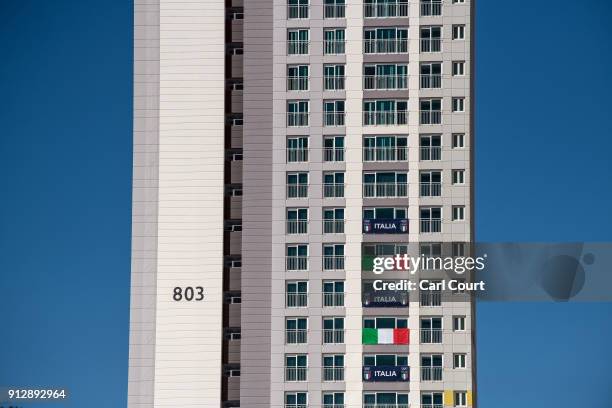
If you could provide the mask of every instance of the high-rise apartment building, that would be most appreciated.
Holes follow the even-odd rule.
[[[474,313],[472,301],[447,298],[438,291],[373,291],[374,281],[391,282],[410,277],[406,271],[373,272],[373,259],[402,253],[463,256],[473,240],[473,0],[135,0],[133,231],[130,348],[128,407],[368,408],[465,407],[475,405]],[[427,271],[442,279],[443,271]]]

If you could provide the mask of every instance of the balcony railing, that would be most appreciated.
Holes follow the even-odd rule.
[[[284,407],[287,408],[308,408],[308,405],[306,404],[285,404]]]
[[[308,155],[309,151],[308,148],[287,148],[287,161],[288,163],[299,162],[307,162],[308,160]]]
[[[287,80],[287,90],[290,91],[307,91],[309,88],[309,78],[304,76],[299,76],[301,77],[288,77]]]
[[[288,271],[307,270],[308,268],[308,257],[306,256],[287,256],[286,259],[286,267]]]
[[[323,230],[324,234],[340,234],[344,233],[344,230],[345,220],[323,220]]]
[[[323,343],[326,344],[340,344],[344,343],[344,330],[342,329],[324,329],[323,332]]]
[[[343,404],[323,404],[322,408],[345,408],[345,405]]]
[[[441,124],[442,120],[442,115],[441,111],[421,111],[420,114],[420,124],[424,125],[429,124]]]
[[[408,41],[405,39],[364,39],[364,54],[387,54],[408,53]]]
[[[421,343],[426,344],[438,343],[442,343],[442,329],[421,329],[420,332],[420,337]]]
[[[420,150],[420,160],[425,161],[436,161],[441,160],[441,151],[442,151],[440,146],[432,146],[428,147],[421,147]]]
[[[344,256],[340,255],[325,255],[323,258],[323,270],[344,270],[345,264],[345,260]]]
[[[378,162],[401,161],[408,161],[408,147],[363,147],[363,158],[364,162]]]
[[[422,1],[420,9],[421,16],[442,16],[442,0],[437,1]]]
[[[286,343],[289,344],[303,344],[307,343],[307,330],[305,329],[287,329],[286,332]]]
[[[421,39],[421,52],[441,52],[441,39],[439,38],[425,38]]]
[[[286,303],[287,307],[307,307],[308,305],[308,294],[306,293],[288,293],[286,296]]]
[[[324,117],[324,126],[344,126],[345,124],[345,113],[343,112],[325,112],[323,113]]]
[[[306,220],[287,220],[286,225],[286,230],[287,234],[304,234],[308,233],[308,221]]]
[[[344,160],[344,148],[342,147],[337,147],[333,148],[324,148],[323,155],[324,153],[324,161],[327,162],[343,162]]]
[[[420,223],[421,231],[423,233],[437,233],[441,232],[441,229],[442,223],[441,219],[422,219]]]
[[[345,53],[345,40],[324,40],[324,47],[323,47],[325,56],[326,55],[343,54]]]
[[[344,367],[323,367],[323,381],[344,381]]]
[[[345,77],[343,76],[325,76],[324,79],[324,89],[327,90],[344,90],[345,88]]]
[[[287,51],[289,55],[307,55],[309,52],[309,40],[287,40]]]
[[[323,296],[323,306],[326,307],[343,307],[344,305],[344,298],[345,294],[343,293],[333,292],[335,293],[324,293]]]
[[[396,17],[408,17],[408,2],[398,2],[394,3],[388,2],[390,3],[368,4],[364,4],[364,17],[369,18]]]
[[[305,367],[288,367],[286,368],[285,369],[285,381],[306,381],[307,379],[307,368]]]
[[[407,197],[407,183],[363,183],[363,197],[368,198],[386,198],[403,197]]]
[[[308,186],[306,185],[290,184],[288,185],[287,186],[287,198],[307,198],[308,196]]]
[[[403,125],[407,124],[408,112],[406,111],[363,111],[363,122],[364,126],[376,126],[399,125]]]
[[[428,183],[420,183],[420,196],[423,197],[434,197],[441,196],[441,194],[442,184],[438,182],[430,182]]]
[[[370,404],[364,403],[362,408],[410,408],[408,404],[379,404],[373,403],[375,404]],[[423,405],[420,406],[423,407]]]
[[[309,6],[307,5],[288,5],[287,16],[288,19],[307,19],[309,16]]]
[[[368,75],[364,76],[364,89],[369,90],[384,90],[407,89],[408,87],[408,79],[407,75],[401,75]]]
[[[420,77],[420,87],[423,89],[437,88],[441,88],[442,84],[442,78],[441,74],[421,74]]]
[[[442,367],[421,367],[421,381],[442,381],[442,377],[443,369]]]
[[[287,115],[287,126],[290,127],[305,127],[309,125],[309,113],[305,112],[294,113],[292,112],[288,112]]]
[[[420,292],[420,306],[427,307],[436,307],[442,305],[442,296],[441,292],[437,291],[429,291],[425,292]]]
[[[344,196],[344,184],[340,183],[324,183],[323,186],[323,197],[326,198],[343,198]]]
[[[420,404],[421,408],[443,408],[443,404]]]
[[[346,6],[345,4],[336,4],[334,5],[324,5],[324,18],[345,18],[345,14]]]

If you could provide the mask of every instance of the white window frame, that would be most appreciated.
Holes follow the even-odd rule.
[[[466,330],[466,316],[453,316],[452,319],[452,324],[453,332],[465,332]]]
[[[457,77],[465,76],[465,61],[453,61],[452,64],[452,76],[459,76]]]
[[[455,149],[461,149],[465,148],[465,133],[453,133],[452,136],[452,148]]]
[[[452,221],[464,221],[465,219],[465,206],[452,206]]]
[[[464,185],[465,183],[465,170],[463,169],[453,169],[452,172],[452,184],[455,185]]]
[[[452,27],[452,40],[465,40],[465,34],[466,26],[463,24],[454,24]]]
[[[452,100],[452,112],[454,113],[458,113],[465,112],[465,98],[463,97],[453,97]]]
[[[467,407],[467,392],[465,391],[456,391],[454,392],[453,405],[455,407]]]
[[[467,355],[466,353],[454,353],[453,356],[453,369],[466,369]]]

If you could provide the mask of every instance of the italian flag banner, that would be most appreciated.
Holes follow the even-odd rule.
[[[362,344],[409,344],[409,329],[405,328],[399,329],[384,329],[362,328]]]

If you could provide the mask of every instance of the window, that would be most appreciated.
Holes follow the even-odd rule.
[[[466,407],[467,405],[467,392],[463,391],[455,391],[454,394],[454,407]]]
[[[408,137],[404,136],[365,136],[363,144],[363,161],[368,162],[408,161]]]
[[[344,136],[329,136],[324,138],[324,162],[344,162]]]
[[[442,0],[421,0],[421,16],[442,16]]]
[[[244,87],[243,88],[243,83],[242,79],[230,79],[232,80],[228,80],[228,85],[230,90],[231,89],[233,91],[242,91]]]
[[[453,331],[465,331],[466,329],[466,317],[464,316],[453,316]]]
[[[323,234],[340,234],[344,233],[345,216],[345,212],[344,208],[323,208]]]
[[[440,354],[426,354],[421,356],[421,381],[442,381],[443,369],[443,356]]]
[[[426,89],[441,88],[442,82],[442,63],[422,63],[420,67],[420,85],[421,89]]]
[[[308,270],[308,245],[304,244],[299,245],[287,245],[286,252],[286,267],[288,271],[304,270]]]
[[[345,54],[345,29],[325,29],[324,32],[324,42],[323,47],[325,55],[330,55]]]
[[[323,101],[323,109],[324,115],[323,126],[345,126],[345,100],[335,100],[329,101]]]
[[[241,339],[241,329],[239,328],[226,328],[224,334],[224,338],[230,341],[236,341]]]
[[[332,172],[330,173],[323,173],[323,198],[344,198],[344,172]]]
[[[308,137],[289,137],[287,140],[287,163],[307,162],[309,158],[308,155],[309,152],[308,147],[309,143]]]
[[[307,407],[308,401],[306,392],[290,392],[285,394],[285,408],[303,408]]]
[[[344,270],[344,244],[324,244],[323,247],[323,270]]]
[[[243,126],[243,119],[242,115],[240,115],[234,114],[230,119],[230,125],[233,127],[239,126]]]
[[[393,329],[408,328],[408,322],[406,318],[384,317],[376,317],[374,318],[364,318],[364,328],[383,329]]]
[[[232,366],[228,366],[224,367],[224,371],[226,376],[229,377],[239,377],[240,375],[240,368],[238,364],[238,366],[230,365]]]
[[[291,281],[286,283],[286,307],[308,307],[308,281]]]
[[[452,28],[452,39],[455,40],[461,40],[465,39],[465,25],[453,25]]]
[[[452,4],[461,4],[465,3],[465,0],[452,0]]]
[[[437,233],[441,232],[441,207],[422,207],[420,210],[420,224],[422,233]]]
[[[420,51],[424,53],[427,52],[441,52],[441,36],[442,26],[432,26],[430,27],[421,27],[420,31],[420,35],[421,43]]]
[[[465,62],[463,61],[453,61],[452,66],[452,75],[455,76],[464,76],[465,74]]]
[[[431,124],[441,124],[442,120],[442,114],[441,110],[442,104],[442,99],[421,99],[420,104],[420,124],[424,125]]]
[[[408,0],[364,0],[364,17],[369,18],[401,17],[408,17]]]
[[[288,317],[286,320],[286,344],[307,344],[308,322],[307,318]]]
[[[323,307],[340,307],[344,306],[344,281],[323,281]]]
[[[364,355],[363,360],[363,366],[408,366],[408,358],[406,355],[386,354],[378,354],[376,355]]]
[[[403,89],[407,89],[408,85],[408,66],[405,64],[376,64],[372,65],[364,65],[364,89],[369,90],[382,90]]]
[[[420,291],[420,307],[438,307],[442,306],[442,292],[439,288],[441,287],[436,285],[435,289],[431,289],[425,290]],[[425,262],[421,268],[424,270],[429,270],[442,269],[442,265],[437,263],[432,258],[431,262]],[[427,280],[429,284],[440,284],[440,281]]]
[[[308,126],[309,122],[309,101],[287,101],[287,127],[303,127]]]
[[[323,344],[340,344],[344,343],[344,317],[327,317],[323,319]]]
[[[345,65],[341,64],[335,64],[333,65],[324,65],[324,90],[345,90]]]
[[[456,369],[462,369],[466,368],[466,354],[459,353],[455,353],[454,355],[453,353],[453,368]]]
[[[421,408],[438,408],[443,406],[443,392],[426,392],[421,394]]]
[[[420,197],[437,197],[441,196],[442,183],[441,180],[441,171],[422,171],[420,174]]]
[[[452,183],[455,184],[464,184],[465,180],[465,170],[452,170]]]
[[[230,55],[243,55],[244,53],[244,48],[238,45],[230,45],[229,51]]]
[[[234,20],[243,20],[244,18],[244,13],[239,11],[235,11],[231,13],[231,19]]]
[[[366,126],[372,126],[403,125],[407,124],[408,111],[407,110],[407,101],[403,100],[369,100],[363,102],[364,106],[364,111],[363,124]]]
[[[455,257],[460,257],[465,256],[465,250],[466,246],[464,242],[453,242],[452,245],[452,256]]]
[[[397,345],[404,344],[409,344],[409,332],[406,318],[386,317],[364,318],[362,333],[362,344],[368,345],[377,344],[393,344]]]
[[[296,381],[306,381],[307,377],[307,355],[303,354],[298,354],[294,355],[285,355],[285,381],[295,382]]]
[[[368,392],[364,393],[363,402],[363,406],[368,408],[373,407],[391,407],[404,408],[409,406],[408,393],[384,392]]]
[[[309,65],[291,65],[287,67],[287,91],[307,91],[309,88]]]
[[[408,28],[384,27],[386,28],[369,28],[364,31],[364,54],[385,54],[408,53]]]
[[[420,161],[437,161],[441,160],[441,135],[420,135]]]
[[[373,173],[364,173],[363,178],[363,197],[368,198],[379,198],[402,197],[407,197],[407,173],[403,172],[377,172]]]
[[[323,395],[323,408],[340,408],[344,407],[344,392],[325,392]]]
[[[465,134],[461,133],[456,133],[452,135],[452,147],[455,148],[464,148],[465,146]]]
[[[372,220],[379,219],[407,219],[407,207],[392,208],[394,207],[375,207],[373,208],[363,208],[363,218]]]
[[[304,172],[298,173],[287,173],[287,198],[306,198],[308,195],[308,173]]]
[[[296,30],[288,30],[287,47],[287,51],[288,55],[307,55],[309,52],[309,29],[298,29]]]
[[[465,207],[463,206],[453,206],[452,209],[452,220],[455,221],[463,221],[465,218]]]
[[[345,0],[325,0],[324,5],[324,18],[345,18]]]
[[[465,98],[461,97],[453,97],[452,100],[452,108],[453,112],[464,112],[465,110],[464,106],[465,102]]]
[[[439,317],[427,317],[420,319],[421,343],[426,344],[437,344],[442,343],[442,319]]]
[[[289,19],[307,19],[309,16],[309,7],[308,0],[288,0],[288,4],[287,17]]]
[[[323,355],[323,381],[344,381],[344,355],[340,354],[334,355]]]
[[[286,215],[286,230],[287,234],[304,234],[308,233],[308,208],[288,208]]]
[[[230,304],[241,304],[241,297],[240,293],[236,293],[232,294],[228,294],[226,300],[227,303]]]

